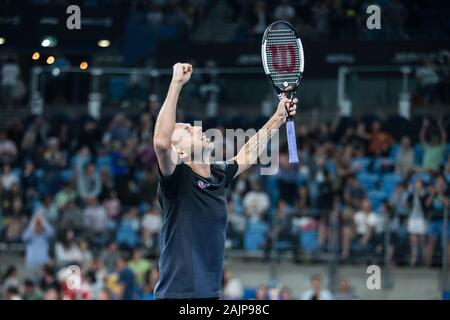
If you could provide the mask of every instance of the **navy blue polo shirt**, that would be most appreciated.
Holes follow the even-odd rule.
[[[211,177],[207,179],[200,176],[184,163],[178,164],[171,175],[165,176],[159,173],[160,179],[158,187],[158,199],[162,209],[162,217],[163,221],[160,236],[160,252],[159,265],[160,277],[155,288],[155,299],[178,299],[219,298],[220,296],[226,234],[227,209],[226,190],[238,170],[238,164],[233,160],[228,162],[216,162],[211,164]]]

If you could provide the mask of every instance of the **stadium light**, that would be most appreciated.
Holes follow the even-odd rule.
[[[6,43],[6,41],[4,37],[0,37],[0,45],[2,45]]]
[[[57,44],[57,38],[52,36],[47,36],[42,39],[41,44],[42,47],[55,47]]]
[[[80,69],[82,70],[86,70],[88,67],[88,63],[84,61],[80,63]]]
[[[38,60],[40,57],[40,53],[38,52],[34,52],[32,56],[32,60]]]
[[[49,56],[46,61],[46,63],[50,65],[54,63],[55,62],[55,58],[53,56]]]
[[[98,44],[99,47],[105,48],[109,47],[111,43],[110,41],[106,39],[101,39],[103,40],[99,40],[97,44]]]

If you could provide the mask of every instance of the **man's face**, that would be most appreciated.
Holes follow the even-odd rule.
[[[200,126],[193,126],[189,124],[181,123],[177,123],[174,131],[172,137],[172,141],[181,159],[186,158],[190,160],[200,160],[205,152],[210,153],[214,148],[214,144],[208,139]]]

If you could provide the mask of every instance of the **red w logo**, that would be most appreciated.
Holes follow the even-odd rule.
[[[269,47],[272,54],[272,64],[274,68],[277,72],[284,73],[294,72],[296,64],[295,57],[295,50],[293,44],[287,45],[279,45],[275,46],[275,45]],[[289,65],[287,60],[288,52],[289,54]],[[278,59],[278,55],[280,55],[280,59]]]

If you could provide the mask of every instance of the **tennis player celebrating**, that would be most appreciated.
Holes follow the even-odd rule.
[[[191,64],[176,63],[173,67],[173,75],[166,99],[160,111],[155,126],[154,145],[158,160],[160,181],[158,188],[158,199],[162,208],[163,222],[160,238],[161,253],[159,260],[160,277],[155,289],[155,298],[160,299],[218,299],[220,294],[224,255],[227,213],[226,208],[226,189],[232,180],[251,166],[264,151],[269,140],[286,120],[287,112],[292,116],[296,113],[297,99],[291,100],[284,98],[278,105],[277,110],[267,123],[248,141],[234,158],[227,161],[210,163],[209,159],[213,149],[213,143],[208,140],[200,127],[182,123],[176,123],[176,108],[179,95],[184,84],[188,82],[193,71]]]

